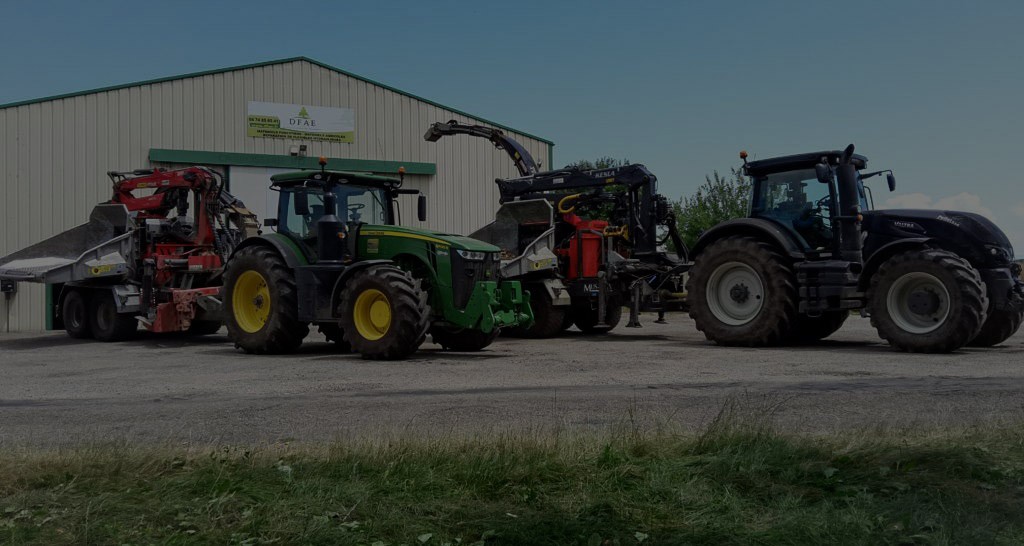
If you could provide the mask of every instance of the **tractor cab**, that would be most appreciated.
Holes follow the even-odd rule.
[[[400,215],[397,197],[403,194],[419,194],[418,190],[402,189],[402,179],[361,173],[322,170],[285,173],[273,176],[271,189],[279,192],[277,218],[264,222],[303,247],[309,255],[323,259],[347,259],[354,255],[355,236],[362,225],[397,225]],[[425,196],[419,195],[419,221],[426,221]]]
[[[823,176],[818,170],[820,165],[837,166],[842,152],[838,150],[787,156],[744,163],[744,173],[751,179],[752,189],[750,216],[769,221],[782,227],[801,246],[803,251],[814,254],[831,253],[838,244],[837,225],[834,221],[839,215],[839,198],[836,184],[830,172]],[[866,166],[867,158],[856,154],[851,159],[857,174],[857,190],[860,210],[869,210],[873,207],[870,192],[864,186],[860,172]]]

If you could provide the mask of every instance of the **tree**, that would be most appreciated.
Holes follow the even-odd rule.
[[[566,169],[576,168],[582,170],[590,170],[622,167],[631,164],[627,159],[616,159],[608,156],[600,157],[593,161],[587,160],[580,160],[565,166]],[[589,219],[610,221],[613,206],[609,203],[605,203],[590,207],[585,216]],[[615,192],[624,188],[620,185],[603,186],[603,190]],[[588,190],[573,189],[561,191],[555,193],[576,193],[585,192]]]
[[[583,170],[589,170],[611,168],[620,167],[631,164],[627,159],[620,160],[607,156],[597,158],[595,161],[585,160],[580,160],[565,166],[565,168],[577,168]]]
[[[716,171],[710,176],[706,176],[704,184],[699,187],[696,193],[689,197],[683,197],[673,205],[679,231],[686,245],[691,248],[703,232],[720,223],[730,219],[744,217],[748,215],[750,184],[739,169],[732,168],[730,177],[723,177]]]

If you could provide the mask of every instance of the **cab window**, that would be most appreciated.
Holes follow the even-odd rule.
[[[316,223],[324,213],[323,192],[318,190],[307,188],[299,189],[282,189],[279,201],[279,223],[278,230],[292,234],[300,238],[307,238],[316,237]],[[306,195],[307,206],[304,211],[301,203],[302,199],[295,196],[300,191]]]
[[[830,206],[832,201],[828,185],[818,182],[814,169],[806,169],[770,174],[759,180],[759,188],[752,204],[754,216],[770,219],[797,233],[810,248],[820,248],[828,246],[832,238],[832,230]]]

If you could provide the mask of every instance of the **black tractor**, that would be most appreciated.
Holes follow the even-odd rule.
[[[863,172],[868,158],[855,154],[852,143],[846,150],[811,153],[747,162],[743,152],[744,172],[752,182],[750,217],[726,221],[703,233],[692,251],[694,261],[687,287],[691,316],[708,339],[723,345],[764,346],[815,341],[827,337],[840,328],[851,310],[859,310],[894,348],[912,352],[949,352],[966,345],[987,347],[999,344],[1017,331],[1024,315],[1024,288],[1008,237],[994,224],[979,214],[940,210],[873,210],[871,192],[863,180],[885,173],[890,191],[896,189],[892,171]]]

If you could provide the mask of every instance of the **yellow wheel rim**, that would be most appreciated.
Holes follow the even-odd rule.
[[[368,289],[359,294],[354,305],[353,316],[356,329],[363,338],[373,341],[381,339],[387,333],[391,323],[392,315],[390,303],[384,293],[376,289]]]
[[[265,325],[270,316],[271,306],[270,292],[265,278],[258,272],[250,270],[242,273],[235,283],[232,294],[232,310],[235,321],[241,329],[248,333],[254,333],[260,331]]]

